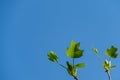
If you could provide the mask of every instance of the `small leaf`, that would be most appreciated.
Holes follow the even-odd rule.
[[[98,49],[97,48],[93,48],[94,53],[98,54]]]
[[[111,46],[111,48],[106,50],[106,55],[112,58],[117,58],[118,54],[117,52],[117,48],[113,46]]]
[[[81,50],[80,47],[80,43],[76,43],[76,42],[72,40],[71,44],[69,48],[68,47],[66,52],[68,57],[73,58],[79,58],[83,56],[83,54],[84,50]]]
[[[68,67],[68,68],[71,72],[73,67],[72,64],[67,61],[66,63]]]
[[[66,63],[68,68],[67,69],[67,70],[69,74],[70,75],[74,77],[77,77],[77,69],[72,67],[74,66],[73,65],[67,61]]]
[[[117,66],[111,66],[110,69],[113,69]]]
[[[48,59],[53,62],[56,62],[58,60],[58,56],[52,51],[48,54]]]
[[[85,67],[85,63],[80,63],[74,66],[77,68],[84,68]]]
[[[110,69],[108,65],[104,64],[103,65],[104,69],[109,71]]]
[[[105,60],[103,64],[104,69],[106,70],[110,70],[111,68],[111,61]]]
[[[66,63],[67,65],[67,70],[70,76],[71,75],[72,77],[73,73],[72,75],[73,68],[72,64],[67,61]]]

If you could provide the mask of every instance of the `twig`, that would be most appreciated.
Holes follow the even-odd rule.
[[[76,77],[73,78],[76,80],[78,80],[78,78]]]
[[[59,65],[65,69],[66,69],[68,68],[64,66],[57,61],[58,66]]]
[[[110,73],[107,69],[106,72],[108,76],[109,80],[111,80],[111,78]]]

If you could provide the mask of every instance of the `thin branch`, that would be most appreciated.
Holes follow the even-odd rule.
[[[73,78],[76,80],[78,80],[78,78],[76,77]]]
[[[65,69],[67,69],[67,67],[65,67],[65,66],[61,64],[57,61],[58,66],[59,65]]]
[[[103,60],[101,56],[97,54],[96,55],[100,61],[101,62],[103,62]]]
[[[108,76],[109,80],[111,80],[111,78],[110,73],[107,69],[106,72]]]

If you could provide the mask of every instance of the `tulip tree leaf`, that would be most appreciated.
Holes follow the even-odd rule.
[[[117,66],[111,66],[110,69],[113,69]]]
[[[94,53],[98,54],[98,49],[97,48],[93,48]]]
[[[109,70],[110,72],[110,69],[113,69],[117,66],[111,66],[111,61],[105,60],[103,64],[103,66],[105,70]]]
[[[72,72],[73,68],[72,64],[67,61],[66,63],[67,65],[67,70],[70,76],[71,75],[72,77]]]
[[[115,48],[117,47],[111,46],[111,48],[106,50],[106,55],[112,58],[117,58],[118,55],[117,50],[119,49]]]
[[[53,62],[56,62],[58,60],[58,56],[52,51],[48,54],[48,59]]]
[[[84,68],[85,67],[85,63],[78,63],[80,64],[76,64],[75,67],[78,68]]]
[[[70,75],[74,77],[77,77],[77,69],[72,67],[74,66],[73,65],[67,61],[66,63],[68,68],[67,69],[67,70],[69,74]]]
[[[72,71],[73,66],[72,65],[72,64],[67,61],[66,63],[68,67],[68,70],[71,71]]]
[[[73,58],[79,58],[83,56],[83,54],[84,50],[81,50],[80,47],[80,43],[76,43],[76,42],[72,40],[70,47],[66,50],[68,51],[66,52],[68,57]]]
[[[111,65],[111,61],[105,60],[103,64],[104,69],[106,70],[110,70]]]

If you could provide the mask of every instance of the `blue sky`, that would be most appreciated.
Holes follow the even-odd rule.
[[[86,68],[78,70],[79,78],[81,80],[97,80],[95,79],[104,80],[108,80],[107,76],[101,64],[94,54],[93,55],[92,48],[94,47],[98,48],[101,56],[105,59],[108,58],[104,54],[106,49],[113,45],[120,48],[120,1],[118,0],[0,0],[0,8],[1,14],[0,12],[1,21],[0,25],[1,41],[1,45],[2,45],[0,53],[1,53],[0,80],[43,80],[41,79],[48,80],[73,80],[73,78],[67,74],[67,72],[56,64],[51,62],[47,58],[47,54],[52,50],[58,54],[60,63],[65,64],[66,60],[71,61],[71,59],[66,56],[66,49],[70,44],[71,41],[74,40],[81,43],[81,49],[85,49],[84,56],[81,58],[76,60],[76,62],[86,62]],[[119,79],[120,69],[120,58],[118,55],[118,59],[112,60],[113,64],[117,65],[115,70],[111,71],[112,79],[117,80]]]

